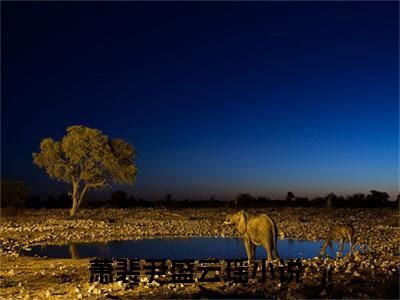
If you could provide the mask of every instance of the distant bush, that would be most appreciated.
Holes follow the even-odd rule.
[[[365,200],[369,206],[370,206],[374,207],[383,205],[388,203],[389,201],[389,196],[386,192],[382,192],[374,190],[371,190],[369,195],[367,195]]]
[[[27,186],[23,182],[15,181],[1,181],[1,208],[7,208],[13,212],[23,207],[27,198],[29,194],[29,190]]]
[[[291,192],[289,191],[287,194],[286,199],[285,197],[285,201],[290,202],[294,199],[295,199],[295,195]]]
[[[128,196],[126,192],[118,190],[118,191],[113,192],[111,195],[111,206],[116,207],[125,207],[127,204]]]
[[[31,209],[38,209],[42,207],[43,207],[43,205],[42,201],[41,201],[39,196],[29,196],[28,198],[27,196],[25,203],[25,207]]]
[[[237,208],[241,208],[254,206],[253,205],[255,201],[255,198],[248,193],[238,193],[234,201],[234,206]]]

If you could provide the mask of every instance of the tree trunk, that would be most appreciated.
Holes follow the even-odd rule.
[[[73,204],[71,209],[70,210],[70,216],[73,217],[78,209],[82,201],[85,194],[88,189],[88,185],[85,185],[81,192],[79,192],[79,185],[74,183],[73,186],[73,191],[72,196]]]
[[[86,182],[80,192],[79,182],[81,181],[72,179],[73,190],[72,194],[72,198],[73,202],[72,207],[70,210],[70,216],[73,217],[78,209],[83,199],[86,192],[90,189],[106,186],[105,182],[107,181],[106,180],[96,183],[90,183],[92,184],[87,183]]]
[[[72,218],[75,214],[77,210],[79,205],[78,199],[78,189],[79,187],[77,182],[73,182],[73,186],[72,199],[73,203],[72,204],[72,208],[70,210],[70,215]]]
[[[78,200],[73,194],[73,204],[71,209],[70,210],[70,215],[72,218],[75,214],[78,208]]]

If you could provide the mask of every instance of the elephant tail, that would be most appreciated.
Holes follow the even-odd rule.
[[[274,233],[274,237],[273,241],[274,245],[273,248],[274,246],[274,254],[276,258],[280,258],[279,257],[277,249],[277,242],[278,230],[276,225],[273,221],[274,231],[273,229]]]

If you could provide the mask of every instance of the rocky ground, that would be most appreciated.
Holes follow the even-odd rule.
[[[254,213],[266,213],[274,219],[278,226],[280,238],[316,240],[324,238],[330,224],[334,221],[346,223],[351,222],[355,228],[357,243],[368,245],[368,251],[339,259],[309,259],[302,262],[305,269],[303,276],[303,283],[281,283],[277,280],[269,280],[265,283],[250,282],[247,286],[228,282],[209,284],[146,284],[146,277],[139,286],[134,287],[118,282],[110,284],[89,284],[89,259],[52,259],[22,256],[23,251],[35,245],[65,244],[69,242],[83,242],[137,239],[149,237],[236,236],[233,228],[222,225],[226,213],[233,213],[237,210],[215,209],[183,209],[171,210],[160,208],[138,208],[134,209],[112,209],[80,210],[76,218],[69,218],[67,210],[50,210],[26,211],[14,217],[1,216],[0,247],[0,297],[13,299],[48,298],[83,298],[87,297],[108,298],[231,298],[235,297],[250,298],[270,297],[281,298],[398,298],[400,229],[398,209],[335,209],[331,211],[317,208],[277,208],[250,210]],[[320,286],[322,270],[329,265],[333,268],[332,283],[325,287]]]

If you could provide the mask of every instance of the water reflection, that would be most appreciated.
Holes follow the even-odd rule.
[[[236,238],[213,238],[201,237],[203,238],[172,239],[166,238],[120,241],[115,241],[99,243],[72,243],[62,246],[40,246],[32,247],[32,251],[26,254],[32,256],[37,255],[52,258],[70,258],[75,259],[92,257],[107,258],[140,258],[144,259],[153,258],[180,259],[190,258],[195,259],[217,258],[221,259],[238,258],[247,258],[242,239]],[[322,240],[315,241],[299,240],[278,240],[278,252],[281,258],[285,259],[292,258],[312,258],[319,255],[319,251],[323,242]],[[331,257],[335,257],[338,250],[339,244],[334,242],[331,248],[327,248],[326,255]],[[256,247],[256,259],[266,258],[266,251],[261,247]],[[347,254],[349,250],[349,245],[347,242],[344,247],[343,255]],[[360,250],[360,247],[356,245],[355,250]]]
[[[79,253],[77,247],[78,246],[74,243],[71,243],[68,245],[70,256],[72,259],[79,259]]]

